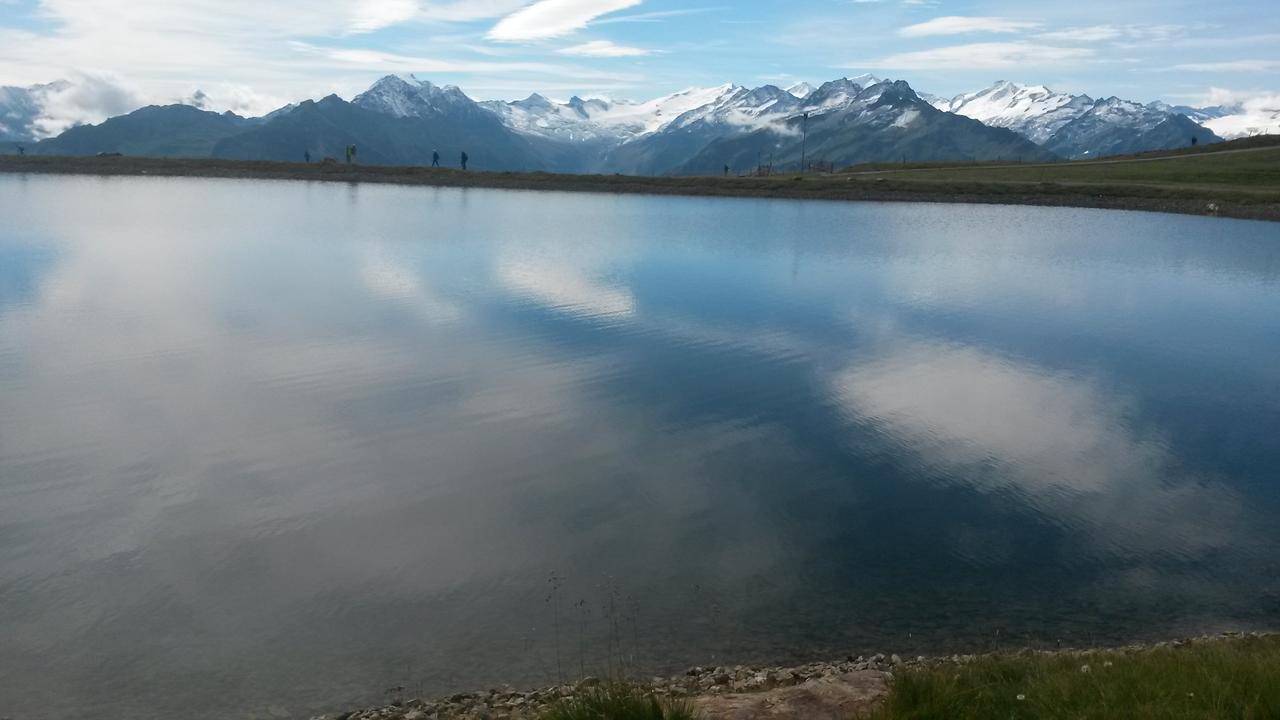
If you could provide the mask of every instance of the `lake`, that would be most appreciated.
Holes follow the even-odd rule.
[[[431,695],[505,684],[537,686],[582,673],[677,671],[694,664],[800,661],[874,652],[924,654],[1020,645],[1089,645],[1280,625],[1280,224],[1150,214],[1054,208],[644,197],[281,182],[0,176],[0,714],[19,718],[299,717],[380,700],[393,685]]]

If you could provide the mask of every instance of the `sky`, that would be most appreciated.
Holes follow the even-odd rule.
[[[789,0],[185,0],[0,0],[0,85],[28,85],[66,78],[82,86],[78,103],[121,106],[189,100],[210,108],[257,115],[292,101],[335,93],[348,99],[381,76],[394,73],[460,86],[475,99],[516,99],[536,91],[555,99],[578,95],[646,99],[692,86],[812,83],[865,72],[910,82],[915,89],[945,96],[980,89],[999,79],[1047,85],[1055,90],[1202,105],[1260,96],[1280,96],[1280,12],[1272,0]]]

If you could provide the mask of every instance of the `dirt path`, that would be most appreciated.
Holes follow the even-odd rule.
[[[866,670],[812,680],[797,686],[777,689],[764,692],[709,696],[696,699],[694,704],[703,720],[855,720],[868,717],[888,693],[888,674],[880,671]]]

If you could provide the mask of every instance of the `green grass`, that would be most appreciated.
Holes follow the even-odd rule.
[[[1106,158],[1097,160],[1024,165],[991,163],[957,165],[877,166],[850,168],[847,172],[861,178],[883,178],[901,181],[962,183],[1004,183],[1018,185],[1049,183],[1080,185],[1145,185],[1157,187],[1208,190],[1229,189],[1236,192],[1274,194],[1280,190],[1280,138],[1254,139],[1177,152],[1154,153],[1126,158]],[[1248,152],[1220,152],[1223,150],[1248,150]]]
[[[693,720],[697,717],[690,705],[679,701],[669,702],[660,701],[647,691],[632,685],[621,683],[612,683],[599,687],[587,689],[572,698],[561,701],[551,707],[540,716],[542,720]]]
[[[1253,637],[1139,651],[1114,651],[1056,655],[1027,653],[978,659],[970,664],[909,671],[894,678],[889,698],[873,720],[1019,720],[1023,719],[1252,720],[1280,717],[1280,637]]]

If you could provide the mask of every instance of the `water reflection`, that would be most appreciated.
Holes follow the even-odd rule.
[[[986,493],[1010,491],[1045,518],[1078,533],[1079,541],[1111,559],[1169,554],[1185,560],[1200,560],[1219,550],[1252,544],[1256,536],[1235,492],[1223,484],[1191,474],[1180,468],[1174,449],[1159,435],[1144,436],[1130,424],[1135,411],[1114,388],[1099,388],[1092,380],[1014,363],[972,348],[909,343],[881,359],[840,372],[834,380],[835,390],[855,422],[870,422],[900,444],[903,457],[918,456],[933,473]]]
[[[282,709],[301,716],[377,696],[397,682],[433,691],[550,679],[557,654],[595,670],[624,660],[642,672],[718,660],[774,660],[876,649],[911,651],[980,644],[992,636],[1123,639],[1231,624],[1274,625],[1280,606],[1274,514],[1280,453],[1266,429],[1280,423],[1280,322],[1268,312],[1280,299],[1275,226],[1150,215],[1024,208],[859,205],[597,196],[212,181],[0,178],[0,214],[25,220],[0,232],[0,278],[24,278],[0,305],[0,626],[0,712],[164,716],[198,705],[233,718]],[[554,647],[546,578],[555,571],[582,647]],[[631,625],[626,643],[609,628]]]

